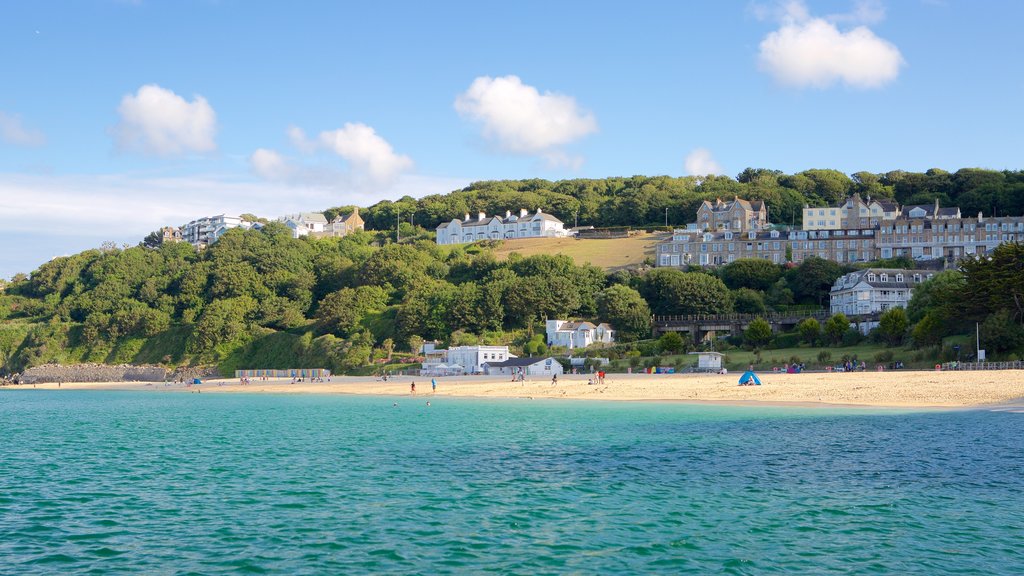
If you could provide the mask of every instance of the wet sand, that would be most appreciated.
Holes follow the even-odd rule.
[[[385,382],[371,377],[332,377],[330,382],[316,383],[310,382],[292,383],[290,379],[255,380],[242,386],[237,379],[205,381],[199,386],[158,383],[64,383],[60,389],[97,389],[224,393],[356,394],[411,397],[410,384],[416,382],[416,397],[447,396],[499,398],[555,398],[618,401],[675,401],[738,404],[784,403],[789,404],[912,407],[970,407],[1020,402],[1024,397],[1024,370],[965,372],[898,371],[886,372],[777,374],[761,373],[762,386],[737,386],[738,374],[716,375],[686,375],[608,374],[604,384],[588,384],[589,375],[561,375],[553,386],[550,378],[532,377],[523,382],[511,382],[509,377],[483,376],[437,377],[437,391],[432,393],[430,377],[394,377]],[[58,384],[37,384],[37,389],[58,389]]]

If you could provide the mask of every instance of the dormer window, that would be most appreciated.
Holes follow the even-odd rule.
[[[772,230],[770,234],[771,238],[777,238],[779,237],[779,233],[780,232]]]
[[[921,275],[919,274],[914,274],[913,279],[915,283],[920,283],[921,281]]]
[[[904,280],[904,278],[903,274],[897,274],[896,277],[896,282],[903,282]]]
[[[876,280],[876,276],[874,273],[870,273],[867,277],[869,282],[875,282]]]
[[[724,237],[726,241],[727,240],[732,240],[733,238],[733,233],[731,232],[726,232]]]
[[[751,231],[749,232],[748,233],[748,239],[755,239],[756,237],[756,232],[752,231]]]
[[[886,273],[882,273],[880,276],[880,281],[883,282],[888,282],[888,276]]]

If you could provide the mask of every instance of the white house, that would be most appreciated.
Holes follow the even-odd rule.
[[[830,314],[842,313],[848,316],[855,316],[880,313],[894,307],[906,307],[915,286],[933,276],[932,272],[919,270],[868,268],[841,276],[830,289]],[[864,333],[877,326],[877,321],[858,323],[859,329]]]
[[[250,229],[251,223],[243,221],[241,217],[222,215],[201,218],[192,221],[182,227],[181,239],[188,242],[198,249],[204,248],[215,242],[228,230],[234,228]]]
[[[521,372],[525,376],[551,376],[564,373],[564,369],[561,363],[551,357],[545,358],[512,358],[505,361],[484,363],[485,373],[489,375],[503,375],[514,376]]]
[[[322,235],[329,224],[322,213],[308,212],[302,212],[297,214],[287,215],[279,218],[278,221],[283,223],[291,229],[294,239],[311,234]]]
[[[595,343],[605,343],[609,344],[615,342],[615,331],[606,323],[595,325],[589,322],[583,321],[547,320],[546,325],[547,340],[549,346],[563,346],[570,349],[585,348]]]
[[[440,224],[436,232],[436,241],[438,245],[468,243],[483,240],[493,240],[519,238],[563,237],[567,235],[563,222],[539,209],[532,215],[525,209],[521,209],[518,217],[507,210],[504,218],[496,215],[489,217],[483,212],[479,212],[475,220],[471,220],[469,214],[465,214],[463,220],[454,219]]]
[[[484,373],[484,364],[488,362],[500,362],[516,357],[510,354],[507,346],[456,346],[445,350],[431,348],[425,351],[425,359],[421,367],[421,373],[425,375],[432,374],[440,375],[455,374],[473,374]]]

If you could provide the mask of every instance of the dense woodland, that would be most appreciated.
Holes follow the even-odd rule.
[[[552,182],[538,180],[478,183],[449,195],[380,203],[363,211],[370,230],[338,239],[293,239],[285,226],[273,223],[258,231],[231,230],[202,253],[183,243],[123,248],[109,245],[45,263],[28,277],[18,276],[0,289],[0,374],[48,362],[218,364],[225,373],[237,368],[329,367],[337,372],[361,373],[416,360],[411,355],[423,339],[437,339],[446,344],[509,343],[520,353],[544,353],[544,318],[582,318],[612,323],[624,343],[600,354],[645,356],[692,347],[677,336],[650,342],[650,315],[738,312],[757,314],[799,306],[827,306],[830,285],[850,268],[814,257],[796,266],[744,259],[716,270],[639,269],[612,273],[556,255],[513,257],[498,263],[488,243],[440,248],[433,241],[431,225],[467,211],[496,212],[511,207],[539,207],[564,217],[579,211],[580,220],[641,227],[664,218],[664,206],[679,211],[679,223],[690,219],[701,199],[731,194],[777,202],[773,215],[811,203],[836,202],[850,192],[894,196],[902,202],[960,204],[962,209],[1022,213],[1024,178],[1020,172],[962,171],[845,176],[832,170],[810,171],[790,176],[764,170],[745,170],[738,179],[639,178]],[[889,312],[874,337],[895,345],[909,343],[949,357],[943,339],[983,323],[983,343],[994,355],[1017,355],[1024,343],[1024,247],[1010,244],[999,248],[992,257],[965,261],[960,271],[943,272],[917,289],[909,309]],[[809,345],[848,345],[860,338],[841,317],[822,324],[809,320],[792,335],[776,336],[759,324],[731,344],[760,348],[786,338]],[[401,243],[394,242],[395,209],[407,203],[417,225],[404,220]],[[909,268],[913,262],[888,262]]]
[[[483,211],[490,215],[539,207],[567,223],[603,227],[644,227],[665,225],[667,212],[669,225],[679,226],[694,221],[697,208],[704,199],[738,197],[766,202],[772,223],[801,226],[803,205],[820,206],[837,204],[855,192],[864,196],[892,198],[902,204],[932,204],[937,198],[942,206],[959,206],[964,215],[1024,215],[1024,171],[998,171],[978,169],[962,169],[952,173],[937,168],[921,173],[894,171],[883,174],[859,172],[849,176],[836,170],[816,169],[789,175],[774,170],[747,168],[735,178],[724,176],[697,177],[637,176],[626,178],[578,179],[553,182],[539,179],[478,182],[449,194],[427,196],[419,200],[407,197],[394,202],[383,201],[361,211],[368,229],[392,231],[399,220],[433,230],[442,222]],[[328,216],[349,210],[349,205],[330,210]]]

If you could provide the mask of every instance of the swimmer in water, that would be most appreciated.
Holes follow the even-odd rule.
[[[428,400],[426,403],[426,407],[427,405],[428,407],[432,405],[431,404]]]

